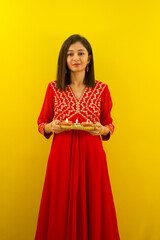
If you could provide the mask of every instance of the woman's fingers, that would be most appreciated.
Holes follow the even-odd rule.
[[[61,125],[57,125],[61,122],[58,120],[54,120],[53,122],[52,120],[51,127],[52,131],[56,133],[60,133],[68,130],[69,129],[63,129],[59,126]]]
[[[100,122],[96,122],[95,125],[95,129],[88,132],[91,134],[95,136],[96,135],[100,135],[101,132],[103,127],[101,123]]]
[[[61,121],[57,120],[53,120],[55,121],[52,121],[51,127],[53,128],[51,129],[60,129],[60,126],[57,124]]]
[[[60,120],[54,120],[55,124],[61,123],[60,122]]]
[[[100,122],[96,122],[95,125],[96,126],[102,126]]]
[[[87,132],[91,133],[89,134],[95,135],[99,135],[99,130],[92,130]]]

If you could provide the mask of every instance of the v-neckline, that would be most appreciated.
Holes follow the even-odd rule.
[[[69,84],[68,86],[72,94],[76,101],[76,102],[80,102],[80,101],[82,98],[85,92],[86,92],[87,86],[85,87],[79,99],[76,98],[78,97],[76,97],[74,92],[71,86]]]

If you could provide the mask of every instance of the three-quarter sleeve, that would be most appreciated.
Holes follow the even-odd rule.
[[[102,94],[101,101],[101,110],[100,121],[103,126],[107,126],[109,128],[110,132],[105,136],[103,135],[101,136],[103,141],[109,140],[110,137],[113,133],[114,129],[114,125],[112,124],[113,120],[111,116],[112,102],[112,101],[111,97],[110,92],[107,85],[106,86]]]
[[[52,87],[50,83],[49,83],[47,88],[44,100],[40,114],[37,121],[38,125],[38,131],[42,134],[48,139],[52,134],[53,133],[47,134],[44,129],[45,125],[49,123],[53,120],[54,114],[54,99]]]

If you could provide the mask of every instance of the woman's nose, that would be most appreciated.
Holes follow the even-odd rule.
[[[74,60],[77,60],[79,58],[78,54],[74,54],[73,57]]]

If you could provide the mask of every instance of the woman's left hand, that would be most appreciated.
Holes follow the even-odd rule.
[[[104,126],[99,122],[96,122],[95,125],[95,129],[93,130],[87,131],[94,136],[99,135],[107,135],[109,132],[109,128]]]

